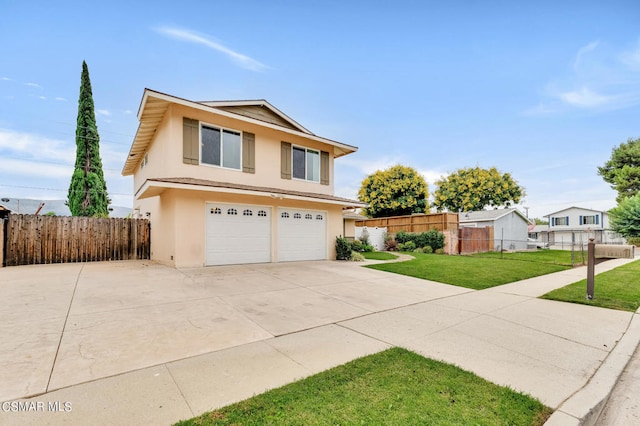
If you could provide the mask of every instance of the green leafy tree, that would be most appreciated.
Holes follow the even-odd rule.
[[[549,222],[539,218],[533,218],[535,225],[548,225],[549,223]]]
[[[497,208],[503,206],[508,207],[519,202],[525,194],[524,189],[513,179],[509,173],[501,173],[494,167],[487,169],[476,167],[474,168],[462,168],[436,182],[437,188],[434,195],[434,206],[440,211],[446,209],[452,212],[459,212],[483,210],[486,206]]]
[[[397,165],[382,171],[378,171],[366,177],[362,182],[358,196],[359,200],[370,205],[365,211],[369,217],[386,217],[428,212],[427,200],[428,196],[428,186],[423,177],[413,168],[401,165]]]
[[[76,135],[76,160],[74,170],[69,188],[67,204],[73,216],[90,216],[107,217],[109,201],[106,187],[99,150],[99,136],[96,123],[91,84],[87,64],[83,61],[82,68],[80,92],[78,104],[78,109]]]
[[[618,206],[609,211],[610,221],[610,226],[613,231],[617,232],[626,238],[635,238],[640,237],[640,193],[638,193],[633,196],[624,198],[619,202]]]
[[[629,197],[637,194],[640,190],[640,138],[634,140],[630,138],[627,142],[621,144],[612,150],[611,158],[602,167],[598,167],[598,174],[618,192],[617,202],[620,203],[625,197]]]

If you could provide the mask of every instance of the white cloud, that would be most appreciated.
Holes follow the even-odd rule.
[[[565,92],[559,94],[559,98],[563,101],[574,106],[585,108],[589,108],[601,106],[611,102],[615,98],[611,96],[607,96],[596,93],[583,86],[580,90]]]
[[[188,30],[166,27],[156,28],[156,31],[166,36],[179,40],[200,44],[226,55],[234,62],[241,67],[253,71],[262,71],[269,68],[268,66],[248,56],[235,51],[212,39],[207,35]]]
[[[33,134],[17,132],[0,128],[0,151],[3,157],[18,156],[36,160],[57,161],[73,164],[75,157],[75,145],[69,142],[52,139]]]
[[[5,81],[15,81],[14,79],[4,76],[2,77],[0,77],[0,80]]]
[[[634,50],[623,52],[620,57],[621,62],[626,65],[633,70],[640,71],[640,40],[636,46]]]
[[[67,99],[63,97],[56,97],[55,100],[65,102],[67,102]]]
[[[31,87],[35,88],[42,89],[42,86],[36,83],[30,82],[26,83],[25,84],[25,85]]]
[[[48,99],[44,96],[39,96],[39,99],[43,100],[47,100]]]
[[[0,157],[0,169],[5,176],[7,175],[27,177],[42,177],[52,179],[70,177],[73,171],[73,166],[45,163],[38,163],[33,161],[18,159],[4,157]]]
[[[429,185],[430,190],[433,191],[435,188],[435,183],[442,178],[448,176],[449,173],[430,170],[420,170],[419,173],[424,177],[426,181]]]
[[[595,41],[588,44],[579,49],[576,55],[574,62],[574,69],[578,69],[580,66],[581,61],[583,57],[584,56],[588,53],[595,50],[599,45],[599,41]]]
[[[97,115],[104,116],[110,116],[112,115],[110,111],[105,109],[97,109],[96,112]]]
[[[122,112],[126,115],[131,115],[133,113],[132,110],[127,110],[129,109],[125,110]]]

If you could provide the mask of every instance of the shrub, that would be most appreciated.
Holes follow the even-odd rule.
[[[363,244],[362,247],[362,251],[365,252],[371,252],[375,251],[375,248],[371,245],[367,244]]]
[[[434,229],[427,232],[423,232],[418,234],[401,231],[397,233],[395,238],[398,243],[405,243],[411,242],[415,244],[415,247],[422,247],[429,246],[435,249],[442,248],[444,247],[445,239],[444,234]]]
[[[435,250],[435,253],[438,254],[444,254],[444,250],[443,248],[439,248]]]
[[[430,234],[431,241],[429,245],[433,248],[436,249],[443,249],[445,245],[445,237],[443,233],[434,229],[428,232],[428,234]]]
[[[408,242],[411,238],[411,234],[404,231],[401,231],[397,233],[396,232],[395,239],[398,243],[398,244],[402,244]]]
[[[389,238],[391,239],[385,239],[384,243],[384,247],[385,251],[397,251],[399,250],[397,241],[393,238]]]
[[[404,250],[401,251],[411,251],[415,250],[416,246],[416,245],[413,241],[409,241],[405,243],[404,244]]]
[[[363,245],[369,245],[369,237],[370,235],[366,228],[364,229],[363,229],[360,237],[359,240]]]
[[[419,247],[415,249],[412,251],[415,253],[422,253],[424,252],[422,248]]]
[[[360,262],[365,260],[365,257],[360,253],[353,251],[352,253],[351,251],[350,259],[348,260],[356,262]]]
[[[429,254],[433,253],[433,248],[431,246],[427,245],[428,246],[423,247],[423,253],[425,253]]]
[[[352,251],[350,242],[346,238],[340,237],[336,237],[336,244],[337,260],[349,260],[351,256]]]
[[[640,246],[640,237],[630,237],[628,238],[627,239],[627,243],[631,245],[638,246]]]
[[[364,251],[363,250],[363,245],[360,240],[355,240],[351,242],[350,243],[351,251],[360,252]]]

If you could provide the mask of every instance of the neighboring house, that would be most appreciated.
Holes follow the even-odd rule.
[[[549,227],[547,224],[543,225],[535,225],[533,224],[529,226],[528,235],[530,239],[539,244],[543,247],[546,247],[548,243],[549,232]]]
[[[473,227],[482,228],[490,226],[494,227],[494,247],[496,251],[505,250],[523,250],[527,249],[528,226],[530,222],[523,213],[513,207],[509,209],[502,209],[466,212],[459,213],[459,227]]]
[[[343,231],[342,235],[349,240],[355,240],[356,230],[355,224],[356,220],[362,220],[363,216],[352,210],[350,211],[343,211]]]
[[[315,135],[264,100],[196,102],[145,89],[138,114],[140,123],[122,173],[134,177],[134,216],[150,218],[151,224],[151,250],[153,259],[178,267],[195,267],[210,265],[329,259],[335,258],[335,238],[343,233],[343,209],[366,206],[360,202],[334,196],[334,159],[357,151],[356,147]]]
[[[607,212],[573,206],[544,216],[549,218],[548,233],[548,240],[550,246],[570,248],[572,244],[587,244],[590,238],[594,238],[596,243],[622,244],[626,241],[618,234],[609,229],[609,217]]]

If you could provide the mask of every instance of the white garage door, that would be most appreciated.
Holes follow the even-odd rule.
[[[206,265],[216,265],[271,262],[271,208],[262,206],[240,205],[207,203],[206,214]]]
[[[323,260],[327,258],[326,241],[326,226],[327,216],[326,212],[280,208],[278,211],[278,261],[285,261],[316,260]]]

